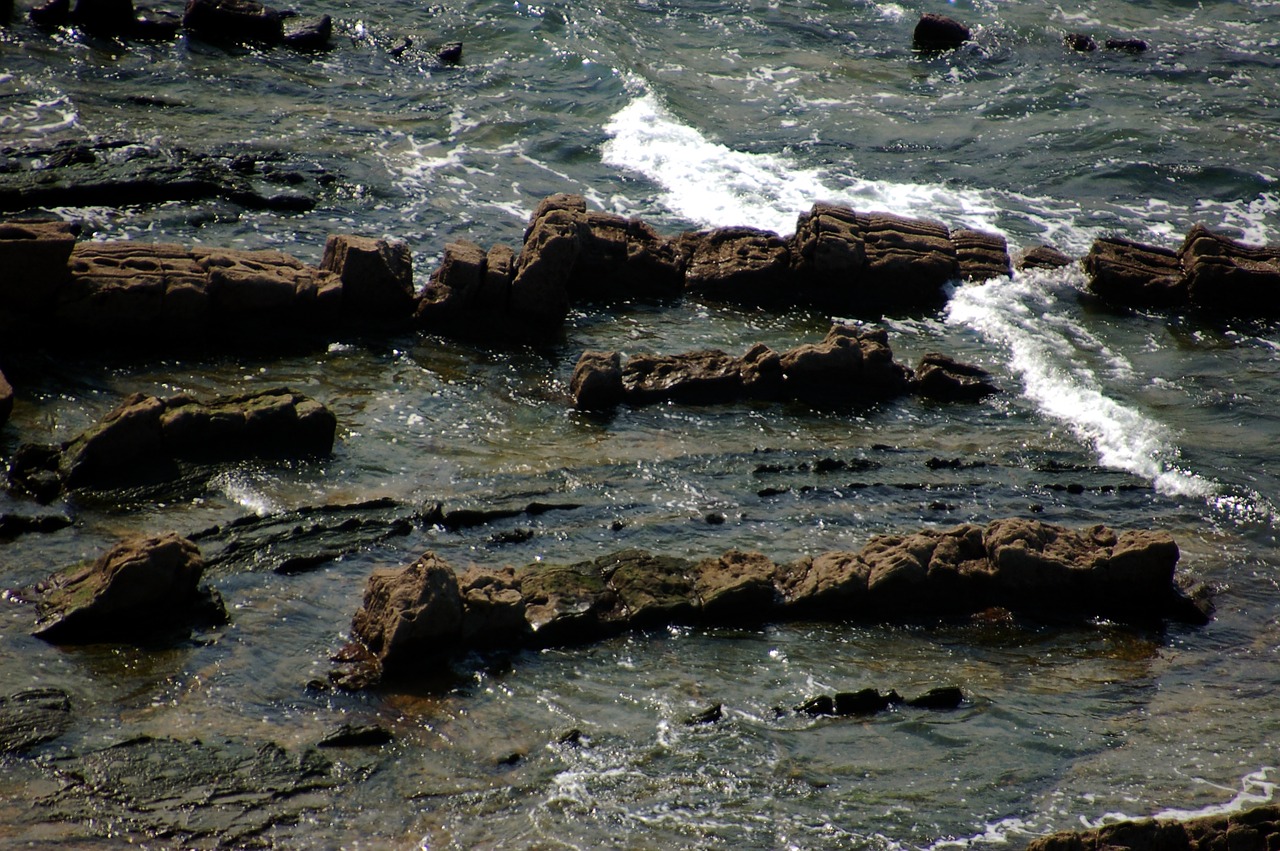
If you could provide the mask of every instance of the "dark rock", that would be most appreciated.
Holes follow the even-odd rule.
[[[89,32],[104,35],[122,35],[131,33],[135,23],[135,14],[132,0],[76,0],[71,15],[72,20]]]
[[[70,22],[71,6],[70,0],[48,0],[44,3],[33,7],[29,12],[30,21],[38,27],[45,29],[54,29],[62,26]]]
[[[331,15],[326,14],[315,17],[291,17],[284,20],[283,27],[283,43],[293,49],[306,52],[330,49],[333,27]]]
[[[267,44],[279,44],[283,42],[285,17],[281,12],[267,8],[254,0],[188,0],[183,17],[183,24],[187,31],[202,39],[234,43],[253,42]]]
[[[0,426],[3,426],[8,420],[12,413],[14,402],[14,391],[2,372],[0,372]]]
[[[833,702],[833,711],[835,715],[844,716],[874,714],[902,702],[901,697],[893,690],[883,695],[873,688],[867,688],[854,692],[840,692],[835,694]]]
[[[956,249],[949,237],[948,229],[940,223],[906,218],[884,213],[873,213],[866,216],[865,247],[867,258],[864,288],[879,294],[878,302],[901,308],[919,309],[942,303],[944,284],[958,277],[959,269]]]
[[[43,743],[59,738],[70,728],[72,719],[70,697],[65,691],[55,688],[35,688],[0,697],[0,754],[19,753]]]
[[[740,360],[718,350],[709,350],[676,355],[638,355],[629,359],[621,374],[623,397],[630,405],[645,405],[671,400],[700,404],[724,402],[742,398],[744,394]]]
[[[977,366],[961,363],[946,355],[932,352],[924,354],[915,372],[915,389],[919,395],[936,400],[949,402],[962,401],[974,401],[1001,391],[990,379],[990,374]]]
[[[659,299],[680,296],[684,286],[683,261],[675,241],[663,237],[642,221],[600,212],[587,211],[579,229],[580,251],[566,287],[574,300],[597,301],[621,301],[634,298]]]
[[[805,701],[799,705],[795,707],[795,711],[814,716],[820,716],[824,715],[829,716],[835,715],[835,707],[833,697],[829,695],[819,695]]]
[[[388,319],[407,319],[413,311],[413,283],[411,255],[405,242],[348,235],[331,235],[326,243],[320,269],[332,272],[341,281],[343,308],[359,315]]]
[[[442,63],[449,64],[457,64],[461,62],[463,49],[463,42],[454,42],[445,45],[438,51],[437,56]]]
[[[63,515],[54,514],[34,515],[24,515],[5,513],[0,513],[0,542],[13,539],[24,534],[39,533],[52,533],[70,526],[74,523],[70,518]]]
[[[608,615],[618,607],[616,593],[607,586],[607,578],[595,564],[588,563],[568,566],[548,565],[530,565],[516,572],[515,580],[525,603],[525,616],[530,634],[536,644],[570,642],[597,638],[607,632],[607,621],[617,622]]]
[[[1249,246],[1210,231],[1202,225],[1196,225],[1189,232],[1178,254],[1185,276],[1188,301],[1197,307],[1216,312],[1235,312],[1245,316],[1280,314],[1280,247],[1261,247]]]
[[[952,50],[959,47],[971,38],[971,33],[968,27],[952,18],[937,14],[927,13],[922,15],[913,32],[913,45],[917,50],[932,51]]]
[[[1207,816],[1179,822],[1174,821],[1147,819],[1108,824],[1098,828],[1072,832],[1062,832],[1034,839],[1027,847],[1028,851],[1082,851],[1105,848],[1117,851],[1192,851],[1196,849],[1222,849],[1226,851],[1264,851],[1280,846],[1280,804],[1267,804],[1247,811]]]
[[[1135,38],[1129,38],[1127,39],[1107,39],[1104,46],[1109,50],[1114,50],[1131,54],[1138,54],[1146,52],[1149,48],[1148,42]]]
[[[1069,33],[1064,35],[1064,43],[1070,49],[1079,52],[1093,52],[1097,50],[1098,46],[1094,38],[1088,34],[1080,33]]]
[[[539,330],[559,329],[569,308],[568,284],[582,248],[581,232],[586,221],[586,204],[582,196],[561,194],[546,197],[535,211],[526,230],[523,245],[514,267],[510,290],[509,311]]]
[[[722,704],[716,703],[704,709],[694,713],[685,718],[683,722],[685,726],[692,726],[715,723],[719,721],[723,718]]]
[[[127,32],[127,36],[132,39],[148,41],[167,41],[175,39],[182,26],[181,18],[166,10],[142,8],[138,10],[132,25]],[[164,102],[153,105],[168,106]]]
[[[749,553],[733,550],[716,559],[708,559],[698,563],[694,587],[703,617],[709,621],[749,622],[756,621],[782,604],[782,596],[776,584],[777,567],[772,560],[759,553]]]
[[[56,644],[124,640],[149,642],[188,632],[192,626],[225,623],[227,614],[217,593],[199,585],[205,565],[196,544],[171,532],[163,535],[132,539],[117,545],[92,564],[66,570],[44,582],[35,635]]]
[[[61,480],[58,475],[58,466],[61,455],[60,449],[54,446],[31,444],[22,444],[10,458],[7,473],[10,487],[19,492],[28,494],[44,505],[49,503],[59,495],[62,489]]]
[[[947,710],[957,708],[964,700],[963,692],[957,687],[937,687],[919,696],[905,701],[906,705],[911,707],[941,710]]]
[[[413,38],[408,36],[403,36],[388,50],[388,54],[395,58],[400,58],[407,50],[413,46]]]
[[[1069,266],[1074,262],[1072,258],[1055,248],[1044,245],[1031,247],[1023,252],[1017,260],[1016,266],[1019,270],[1040,269],[1054,269]]]
[[[46,310],[56,302],[60,289],[70,277],[68,265],[76,240],[70,224],[62,222],[0,222],[0,267],[7,271],[0,279],[0,307],[26,311]]]
[[[324,736],[316,745],[321,748],[374,747],[389,743],[394,740],[391,732],[378,725],[356,725],[345,723],[340,727]]]
[[[608,577],[607,586],[615,596],[617,610],[612,619],[623,621],[630,627],[662,626],[694,620],[698,612],[698,598],[695,593],[694,564],[682,559],[658,556],[640,551],[626,551],[594,561],[592,567]]]
[[[1187,300],[1187,290],[1178,256],[1174,251],[1144,245],[1126,240],[1113,238],[1096,240],[1082,264],[1089,278],[1089,290],[1110,303],[1146,307],[1164,307],[1181,305]]]
[[[507,312],[510,284],[510,277],[497,288],[489,292],[489,298],[481,299],[480,294],[486,283],[487,259],[485,252],[480,246],[465,240],[445,244],[443,261],[433,272],[420,298],[414,316],[422,325],[431,330],[448,330],[455,327],[459,321],[465,321],[474,304],[483,302],[486,309],[473,311],[484,316],[502,316]]]
[[[573,728],[556,737],[556,743],[561,745],[574,746],[582,744],[585,735],[581,729]]]

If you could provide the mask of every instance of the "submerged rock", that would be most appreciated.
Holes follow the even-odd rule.
[[[1114,823],[1087,830],[1061,832],[1034,839],[1027,845],[1027,851],[1089,851],[1093,849],[1114,849],[1118,851],[1193,851],[1197,849],[1222,849],[1248,851],[1263,851],[1280,847],[1280,804],[1267,804],[1241,812],[1220,814],[1180,821],[1147,819]]]
[[[226,622],[226,612],[218,593],[199,585],[205,565],[198,549],[191,541],[172,533],[156,536],[130,539],[109,550],[95,562],[56,574],[36,589],[42,593],[38,606],[40,617],[33,634],[53,643],[87,643],[119,640],[145,642],[164,640],[188,632],[192,626],[214,625]]]
[[[956,49],[971,38],[971,32],[967,26],[952,18],[934,13],[927,13],[922,15],[913,32],[913,45],[917,50],[936,51]]]
[[[781,565],[761,554],[736,552],[697,562],[631,550],[572,565],[537,564],[494,571],[473,566],[461,575],[431,552],[407,568],[376,570],[368,582],[364,604],[352,621],[352,642],[334,659],[342,664],[331,676],[341,687],[361,688],[381,680],[434,670],[457,653],[481,647],[543,646],[598,639],[628,629],[676,623],[757,622],[794,618],[885,619],[968,616],[995,608],[1058,620],[1102,616],[1125,622],[1143,622],[1168,618],[1203,624],[1207,611],[1173,582],[1178,550],[1170,535],[1157,532],[1115,532],[1101,525],[1078,530],[1027,520],[1012,519],[939,531],[930,529],[906,536],[878,536],[857,553],[830,553]],[[921,696],[914,705],[938,709],[956,704],[957,691],[943,689]],[[862,705],[845,698],[847,708]]]
[[[981,368],[959,362],[946,355],[932,352],[924,354],[915,371],[915,389],[919,395],[941,401],[974,401],[1000,392],[999,388],[990,381],[991,375]]]
[[[70,727],[72,721],[70,696],[63,690],[55,688],[35,688],[0,697],[0,755],[24,751],[62,736]]]

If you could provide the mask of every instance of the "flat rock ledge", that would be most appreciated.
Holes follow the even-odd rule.
[[[1280,246],[1250,246],[1213,232],[1200,224],[1190,230],[1179,249],[1173,250],[1120,239],[1097,239],[1083,262],[1091,292],[1110,303],[1141,308],[1164,308],[1188,306],[1216,313],[1232,313],[1247,316],[1280,314]]]
[[[433,552],[404,568],[374,570],[367,583],[363,603],[352,620],[351,641],[335,655],[331,680],[342,688],[361,689],[383,680],[431,672],[458,654],[474,649],[544,646],[594,640],[627,630],[679,623],[757,623],[798,618],[847,619],[901,619],[962,617],[997,608],[1055,621],[1104,616],[1121,622],[1150,622],[1168,619],[1200,624],[1208,622],[1207,606],[1192,599],[1173,579],[1179,548],[1167,533],[1144,531],[1116,532],[1102,525],[1076,530],[1023,519],[1004,520],[874,539],[859,552],[833,552],[780,565],[763,554],[732,551],[696,562],[632,549],[574,565],[537,564],[496,570],[472,566],[461,574]]]
[[[534,333],[560,328],[571,302],[674,298],[686,294],[750,305],[783,306],[805,305],[853,312],[923,309],[942,303],[947,282],[1010,275],[1010,261],[1004,237],[972,230],[951,230],[937,223],[819,203],[799,218],[795,234],[789,237],[751,227],[728,227],[664,237],[643,221],[588,209],[582,195],[560,194],[545,198],[532,215],[519,253],[501,244],[487,250],[466,240],[446,244],[442,264],[434,271],[418,302],[417,319],[429,330],[455,334],[461,326],[485,331],[498,321],[515,331]]]
[[[333,328],[364,321],[409,320],[413,306],[412,268],[406,244],[350,235],[329,236],[321,266],[315,268],[281,252],[194,248],[162,243],[122,242],[77,242],[70,225],[62,222],[0,222],[0,267],[22,271],[0,277],[0,332],[12,340],[57,338],[59,344],[133,349],[173,343],[192,344],[252,333],[257,343],[290,333]]]
[[[336,417],[323,404],[287,388],[274,388],[243,395],[220,397],[204,403],[184,393],[167,399],[139,393],[129,396],[99,422],[62,447],[22,446],[10,462],[10,484],[46,502],[65,489],[108,489],[174,479],[181,474],[180,462],[207,463],[236,460],[323,457],[331,452],[336,432]]]
[[[934,352],[925,355],[916,371],[895,362],[884,329],[862,330],[839,324],[833,326],[820,343],[805,345],[780,353],[758,342],[739,358],[716,349],[673,355],[637,355],[624,362],[621,352],[584,351],[571,377],[570,390],[578,410],[606,411],[622,403],[635,407],[673,400],[701,404],[744,400],[799,400],[820,404],[837,404],[854,400],[888,399],[911,392],[941,400],[978,399],[999,391],[985,371]]]
[[[35,588],[39,618],[32,634],[58,645],[115,641],[146,643],[169,640],[187,634],[193,626],[217,625],[227,621],[226,610],[218,593],[200,584],[205,564],[196,544],[173,533],[125,540],[90,564],[73,567],[52,576]]]
[[[1280,846],[1280,805],[1269,804],[1238,813],[1223,814],[1182,821],[1148,819],[1111,824],[1093,830],[1061,832],[1032,841],[1026,851],[1102,851],[1107,848],[1116,851],[1273,851]]]

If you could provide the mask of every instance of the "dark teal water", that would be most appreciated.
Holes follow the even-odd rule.
[[[29,440],[67,440],[132,391],[210,395],[287,383],[330,404],[341,422],[338,449],[324,464],[228,468],[203,491],[166,504],[72,505],[74,528],[0,545],[0,586],[24,585],[138,530],[197,531],[238,516],[382,496],[454,506],[574,500],[584,507],[457,533],[426,528],[298,577],[242,566],[212,574],[234,621],[196,644],[161,653],[106,647],[59,651],[31,638],[28,608],[0,608],[0,694],[41,683],[69,690],[81,715],[69,735],[36,756],[100,746],[137,734],[311,743],[346,719],[394,728],[393,760],[276,843],[283,847],[937,848],[998,845],[1114,817],[1206,810],[1271,799],[1278,770],[1278,600],[1280,324],[1103,310],[1082,297],[1083,277],[1067,270],[961,287],[935,316],[885,319],[899,361],[938,349],[989,368],[1009,393],[977,405],[941,406],[910,400],[833,414],[797,406],[655,407],[596,420],[570,412],[567,379],[583,348],[666,352],[816,341],[833,317],[806,312],[769,313],[693,303],[576,312],[561,344],[537,351],[418,337],[332,340],[327,349],[275,358],[133,361],[37,352],[5,365],[20,394],[0,455]],[[446,3],[427,5],[305,6],[336,17],[335,50],[319,56],[187,44],[121,45],[69,32],[48,37],[20,23],[0,32],[0,146],[102,139],[281,158],[338,176],[306,215],[247,212],[226,203],[59,210],[95,237],[280,248],[314,262],[331,231],[406,238],[423,284],[449,238],[517,244],[529,212],[549,192],[582,192],[595,207],[640,216],[665,230],[748,223],[785,232],[816,199],[1001,231],[1015,250],[1043,241],[1082,255],[1096,235],[1117,234],[1173,247],[1196,221],[1256,242],[1280,241],[1280,4],[1272,3],[673,3]],[[862,545],[874,534],[1032,514],[1052,522],[1169,529],[1183,548],[1182,571],[1219,587],[1217,619],[1207,627],[1143,634],[1101,623],[1075,629],[786,625],[751,631],[671,630],[460,668],[460,681],[438,693],[316,697],[303,688],[343,639],[369,571],[435,549],[459,566],[574,560],[630,545],[687,556],[757,548],[778,559]],[[971,700],[952,715],[893,712],[859,723],[773,714],[819,691],[873,687],[909,693],[959,684]],[[0,837],[79,848],[84,827],[32,824],[36,764],[12,762],[0,782]],[[975,28],[972,45],[928,58],[910,51],[910,31],[923,11],[949,12]],[[1148,40],[1146,54],[1070,53],[1060,43],[1063,31]],[[761,460],[792,466],[824,457],[872,462],[865,473],[760,475]],[[710,702],[724,703],[724,722],[687,729],[679,720]],[[462,40],[462,65],[438,66],[434,47]],[[553,744],[570,727],[585,731],[589,748]],[[501,543],[516,528],[534,533],[524,544]],[[388,49],[408,35],[415,45],[397,59]],[[964,460],[962,469],[930,467],[931,458]]]

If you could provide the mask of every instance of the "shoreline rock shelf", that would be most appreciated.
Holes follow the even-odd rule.
[[[623,365],[621,352],[584,351],[573,372],[570,387],[576,409],[604,411],[623,403],[636,406],[672,400],[696,403],[711,403],[747,399],[770,400],[798,400],[823,404],[892,398],[910,392],[942,400],[976,399],[999,392],[985,371],[936,353],[926,354],[916,372],[895,362],[884,329],[861,331],[845,325],[834,325],[820,344],[806,344],[780,354],[761,343],[753,346],[739,359],[716,349],[675,355],[635,355]]]
[[[1101,851],[1105,849],[1116,851],[1207,851],[1212,848],[1227,851],[1269,851],[1280,846],[1280,805],[1267,804],[1244,811],[1189,819],[1184,821],[1145,819],[1115,823],[1089,830],[1060,832],[1033,840],[1026,846],[1026,851]]]
[[[1196,624],[1207,623],[1207,609],[1174,582],[1179,547],[1167,533],[1141,531],[1117,533],[1102,525],[1078,530],[1021,519],[875,538],[858,553],[828,553],[780,565],[762,554],[733,551],[697,562],[632,549],[574,565],[538,564],[494,570],[473,566],[460,573],[433,552],[404,568],[375,570],[368,580],[363,603],[352,620],[351,640],[336,656],[332,680],[342,688],[359,689],[390,679],[428,672],[461,652],[482,648],[540,646],[595,640],[631,629],[678,623],[752,623],[792,619],[897,619],[965,617],[996,607],[1056,621],[1102,616],[1131,623],[1170,619]]]

